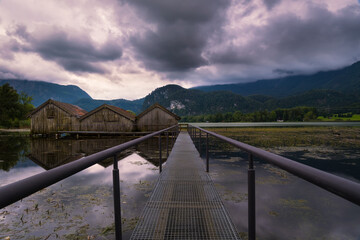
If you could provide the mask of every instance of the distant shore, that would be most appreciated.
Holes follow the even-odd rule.
[[[303,126],[334,127],[360,127],[360,122],[356,122],[350,121],[352,122],[340,121],[331,121],[327,122],[323,121],[318,121],[314,122],[239,122],[235,123],[233,122],[223,123],[225,122],[217,123],[189,123],[195,126],[202,127],[217,127],[221,128],[232,127],[294,127],[298,126],[299,127]]]
[[[27,128],[23,129],[1,129],[0,127],[0,132],[29,132],[30,134],[30,129]]]

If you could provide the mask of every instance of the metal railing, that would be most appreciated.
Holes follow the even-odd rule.
[[[360,184],[334,175],[314,168],[297,162],[292,160],[266,151],[238,141],[232,139],[196,126],[188,125],[188,132],[192,139],[199,138],[199,152],[201,152],[202,133],[206,133],[206,171],[209,172],[209,135],[210,135],[230,144],[248,153],[248,231],[248,240],[256,240],[256,221],[255,214],[256,210],[255,199],[255,172],[253,158],[255,156],[279,167],[286,171],[303,179],[324,189],[345,199],[359,206],[360,206]]]
[[[178,133],[179,129],[178,125],[173,126],[124,143],[77,160],[72,162],[27,178],[7,185],[0,188],[0,209],[1,209],[26,197],[42,189],[69,177],[83,170],[108,158],[113,157],[114,162],[113,167],[113,185],[114,201],[115,223],[115,233],[116,239],[122,239],[121,228],[121,217],[120,194],[120,184],[118,164],[117,154],[129,148],[147,140],[155,136],[159,136],[159,171],[162,172],[162,160],[161,139],[161,135],[166,134],[167,156],[169,152],[169,134],[173,142]]]

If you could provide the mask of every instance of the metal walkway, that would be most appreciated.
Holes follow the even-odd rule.
[[[160,177],[133,233],[131,239],[177,239],[181,240],[188,239],[239,239],[236,231],[229,217],[209,175],[205,171],[205,167],[188,133],[184,132],[180,132],[164,169]]]

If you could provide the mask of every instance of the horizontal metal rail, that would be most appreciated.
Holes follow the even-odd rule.
[[[244,143],[235,140],[218,134],[195,126],[190,125],[188,126],[199,130],[213,136],[226,142],[256,157],[260,158],[269,162],[305,180],[314,184],[339,196],[350,201],[351,202],[360,206],[360,184],[334,175],[317,169],[297,162],[293,160],[274,154],[269,152]]]
[[[16,182],[9,184],[0,188],[0,209],[1,209],[34,193],[42,189],[60,181],[81,171],[110,157],[113,157],[120,152],[138,144],[142,142],[155,136],[160,135],[165,132],[176,129],[177,131],[178,125],[174,125],[174,126],[158,131],[113,147],[91,155],[87,156],[75,161],[44,172],[38,174]]]

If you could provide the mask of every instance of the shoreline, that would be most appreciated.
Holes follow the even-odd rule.
[[[25,128],[27,129],[0,129],[0,132],[26,132],[30,133],[30,129]]]

